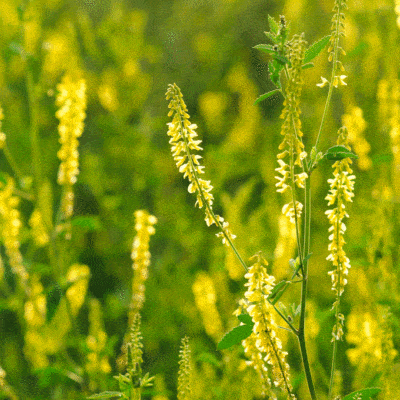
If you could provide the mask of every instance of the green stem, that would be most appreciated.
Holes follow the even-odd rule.
[[[202,201],[205,206],[209,212],[212,216],[215,223],[221,232],[223,233],[224,237],[229,244],[241,264],[247,272],[248,268],[246,264],[240,255],[238,251],[233,243],[231,239],[226,233],[222,225],[215,215],[213,211],[211,206],[205,197],[198,178],[194,163],[193,162],[191,154],[189,147],[188,140],[185,134],[182,131],[182,135],[185,145],[185,149],[186,155],[190,164],[191,169]],[[184,126],[181,113],[179,113],[180,123],[181,128]]]
[[[314,386],[306,347],[305,334],[305,324],[306,302],[307,294],[308,272],[308,259],[304,259],[303,264],[303,277],[301,295],[301,302],[300,319],[298,333],[298,338],[305,372],[310,394],[313,400],[317,399]],[[311,194],[310,181],[309,177],[306,181],[305,194],[305,210],[304,217],[305,221],[304,234],[304,250],[307,254],[309,253],[310,239],[311,203]]]

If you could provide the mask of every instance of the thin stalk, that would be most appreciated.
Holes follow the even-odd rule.
[[[301,295],[301,305],[298,338],[305,372],[310,394],[313,400],[317,400],[308,357],[305,339],[305,324],[306,302],[307,294],[308,272],[308,260],[305,259],[303,266],[303,275]],[[310,223],[311,217],[310,213],[311,207],[311,196],[310,179],[307,179],[305,189],[305,210],[304,217],[305,221],[304,240],[304,250],[308,255],[310,242]]]
[[[333,90],[333,82],[337,71],[337,67],[339,48],[340,28],[340,24],[339,22],[340,18],[340,14],[342,10],[339,3],[337,14],[338,22],[337,22],[334,34],[335,38],[334,48],[333,50],[334,52],[332,60],[332,69],[331,78],[329,84],[329,89],[322,118],[321,121],[319,130],[317,138],[315,145],[316,153],[318,150],[318,146],[320,137],[326,117],[328,108],[329,108]]]
[[[337,341],[335,338],[333,345],[333,351],[332,358],[331,371],[330,378],[329,391],[328,400],[330,400],[332,395],[333,386],[335,367],[336,363],[337,349]]]
[[[197,187],[201,198],[207,209],[212,216],[215,223],[222,233],[223,233],[224,237],[227,241],[241,264],[247,272],[248,268],[246,264],[240,255],[229,236],[225,232],[221,224],[216,217],[209,203],[205,198],[203,191],[199,182],[198,178],[192,158],[188,143],[187,137],[183,133],[182,135],[183,139],[185,143],[185,147],[186,155],[190,164]],[[181,115],[179,113],[180,123],[181,128],[184,126]]]
[[[9,149],[7,145],[7,143],[6,142],[3,148],[3,152],[6,158],[14,173],[18,178],[18,179],[22,179],[23,175],[20,170]]]

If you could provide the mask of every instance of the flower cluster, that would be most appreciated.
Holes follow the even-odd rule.
[[[197,134],[195,130],[198,126],[190,123],[188,111],[181,92],[179,88],[176,84],[169,84],[166,96],[167,100],[171,99],[168,106],[170,109],[168,116],[173,116],[172,122],[167,124],[169,128],[167,134],[172,137],[169,141],[173,157],[180,172],[184,174],[184,178],[188,177],[189,183],[188,191],[197,195],[196,205],[201,209],[205,204],[205,220],[208,227],[215,223],[221,231],[216,235],[222,238],[223,243],[228,245],[235,237],[228,228],[229,224],[220,216],[213,213],[212,206],[214,198],[211,192],[213,187],[209,181],[200,178],[200,175],[204,173],[204,166],[200,165],[200,160],[203,156],[196,154],[192,154],[192,152],[202,150],[200,146],[201,140],[196,140]]]
[[[342,116],[342,121],[344,125],[348,128],[349,134],[349,141],[352,145],[356,154],[359,156],[358,167],[362,170],[369,170],[372,166],[372,161],[368,155],[370,151],[371,147],[365,138],[363,134],[367,126],[367,124],[363,117],[363,113],[362,109],[358,107],[352,106],[348,112]]]
[[[42,247],[48,244],[50,239],[45,226],[42,216],[41,212],[36,208],[32,213],[29,220],[29,224],[32,229],[32,236],[34,241],[37,246]]]
[[[157,218],[143,210],[138,210],[134,213],[135,217],[135,227],[137,234],[134,239],[131,256],[133,263],[134,276],[132,283],[132,298],[130,308],[136,312],[141,309],[145,300],[145,282],[148,276],[148,267],[150,264],[150,257],[149,246],[150,236],[154,234],[155,232],[153,225],[157,223]]]
[[[301,93],[303,84],[302,71],[302,65],[304,57],[306,42],[302,36],[295,35],[291,41],[287,43],[289,60],[291,65],[288,69],[288,80],[285,92],[284,108],[280,117],[283,121],[281,131],[281,135],[285,137],[279,147],[280,153],[277,155],[279,167],[275,169],[281,176],[276,176],[277,182],[276,184],[277,192],[284,193],[287,189],[291,189],[295,187],[304,188],[305,181],[308,177],[307,173],[304,171],[302,163],[307,154],[304,150],[304,145],[301,139],[303,135],[300,117],[301,111],[299,106]],[[296,212],[301,211],[301,207],[296,203]],[[291,206],[287,204],[287,209],[293,208],[293,202]],[[296,166],[301,171],[295,171]]]
[[[218,311],[216,307],[216,301],[217,301],[214,283],[211,277],[204,272],[199,272],[192,287],[196,305],[201,314],[206,332],[210,336],[215,340],[219,340],[222,334],[223,330],[222,322]]]
[[[277,331],[278,327],[274,318],[274,310],[272,305],[268,302],[267,297],[271,292],[275,284],[275,278],[269,275],[264,265],[268,265],[267,261],[259,254],[255,256],[256,261],[249,269],[245,276],[248,281],[245,285],[248,288],[244,295],[247,302],[242,301],[239,309],[236,314],[240,313],[242,308],[246,309],[247,313],[251,316],[254,323],[252,335],[242,342],[245,350],[245,354],[250,358],[249,364],[253,366],[260,374],[263,381],[264,390],[271,387],[270,379],[266,378],[268,370],[267,364],[271,366],[271,371],[274,386],[285,390],[292,399],[296,397],[291,393],[292,389],[289,379],[289,366],[286,361],[287,352],[282,351],[282,342],[277,335]]]
[[[90,325],[89,334],[86,339],[86,343],[89,350],[85,367],[85,369],[90,376],[90,389],[93,391],[97,390],[100,385],[101,379],[104,379],[104,374],[107,374],[111,372],[111,368],[108,357],[105,353],[105,349],[107,340],[107,335],[104,329],[102,321],[100,303],[97,299],[91,299],[90,303],[89,316]]]
[[[351,202],[354,195],[354,183],[355,177],[351,168],[352,160],[348,158],[336,161],[333,165],[334,171],[334,178],[328,180],[330,187],[329,194],[325,197],[328,202],[328,206],[335,205],[337,206],[333,209],[325,211],[331,225],[329,229],[331,233],[329,237],[330,242],[328,249],[330,253],[326,260],[331,260],[335,269],[329,272],[332,280],[332,290],[336,291],[337,299],[334,305],[335,307],[347,283],[346,275],[347,277],[350,266],[350,262],[343,248],[345,243],[344,234],[346,227],[343,221],[348,215],[345,209],[346,202]],[[348,132],[346,127],[339,128],[337,144],[350,148],[348,144]],[[340,314],[338,319],[335,325],[333,335],[336,340],[340,339],[343,334],[343,321],[344,317]]]
[[[78,149],[79,144],[78,139],[83,133],[86,104],[86,85],[83,79],[76,82],[73,81],[69,75],[66,75],[57,87],[59,92],[56,99],[56,104],[59,108],[56,115],[60,122],[58,127],[58,131],[60,136],[59,140],[61,147],[57,154],[58,157],[61,161],[58,174],[58,183],[64,187],[64,193],[62,201],[62,210],[65,218],[72,216],[74,196],[72,186],[76,183],[79,172]]]
[[[23,264],[23,259],[20,250],[20,243],[19,239],[20,235],[20,231],[22,224],[18,207],[20,201],[19,197],[13,195],[14,187],[14,181],[12,178],[8,178],[6,184],[0,181],[0,222],[1,236],[7,255],[9,258],[9,263],[13,271],[21,280],[22,285],[26,286],[28,278],[28,274]]]
[[[191,380],[192,373],[191,358],[190,354],[191,352],[189,344],[189,338],[185,336],[182,340],[179,356],[180,360],[179,361],[178,384],[178,394],[177,396],[178,400],[188,400],[192,399],[192,395]]]
[[[332,85],[337,88],[340,85],[347,85],[344,80],[347,76],[343,74],[337,75],[338,71],[344,72],[345,70],[342,63],[339,59],[339,53],[345,55],[346,53],[339,43],[340,42],[340,38],[344,36],[344,25],[345,15],[343,12],[343,10],[347,9],[347,0],[335,0],[335,4],[333,10],[334,14],[332,18],[331,32],[330,43],[328,50],[329,54],[328,59],[329,62],[333,62]],[[322,82],[316,85],[322,87],[329,84],[329,82],[326,78],[322,77]]]

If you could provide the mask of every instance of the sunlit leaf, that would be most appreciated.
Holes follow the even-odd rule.
[[[279,26],[278,24],[272,16],[268,15],[268,21],[271,33],[278,34],[279,30]]]
[[[315,42],[305,51],[305,55],[303,63],[306,64],[308,63],[316,57],[325,47],[329,42],[330,36],[330,35],[324,37],[316,42]]]
[[[326,159],[331,160],[341,160],[345,158],[358,158],[358,156],[357,155],[353,153],[344,146],[336,145],[338,146],[334,146],[329,149],[328,150],[325,155]]]
[[[345,396],[342,400],[370,400],[372,397],[377,395],[381,390],[380,388],[368,388],[361,390],[357,391]]]
[[[220,342],[219,342],[217,347],[219,350],[226,349],[234,345],[241,343],[241,341],[245,339],[251,335],[253,327],[252,325],[241,325],[232,329],[232,330],[225,334],[225,335]]]

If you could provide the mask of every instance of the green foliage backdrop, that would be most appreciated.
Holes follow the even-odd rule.
[[[145,370],[164,379],[165,398],[175,398],[180,338],[189,335],[196,365],[209,385],[202,399],[229,399],[229,382],[221,376],[229,371],[229,359],[238,360],[240,350],[217,351],[216,344],[237,323],[232,315],[243,292],[244,272],[234,257],[207,226],[171,156],[167,133],[166,85],[175,82],[182,89],[192,122],[197,124],[202,143],[206,177],[214,185],[215,209],[231,224],[239,251],[248,258],[262,249],[273,274],[280,280],[290,274],[289,259],[295,257],[293,240],[280,218],[283,203],[275,189],[275,172],[280,133],[282,101],[279,93],[254,106],[257,96],[275,88],[268,77],[268,56],[252,47],[266,41],[263,32],[269,30],[267,15],[285,15],[293,32],[304,32],[309,44],[329,33],[333,0],[292,0],[278,1],[244,0],[109,0],[103,1],[73,0],[1,0],[0,5],[0,102],[5,116],[1,127],[19,170],[19,188],[32,177],[32,156],[29,135],[31,120],[26,83],[26,69],[33,71],[39,113],[38,124],[41,167],[51,186],[54,200],[48,202],[56,209],[61,190],[56,184],[59,148],[55,100],[58,85],[66,71],[86,79],[88,101],[84,131],[79,144],[80,173],[75,188],[75,215],[96,217],[100,224],[92,230],[73,227],[71,250],[77,262],[90,266],[89,292],[75,323],[81,338],[88,334],[89,299],[99,299],[108,339],[108,354],[113,372],[96,390],[114,390],[117,359],[127,327],[133,274],[130,256],[135,231],[134,210],[145,209],[159,219],[150,243],[151,261],[142,318]],[[321,148],[335,146],[337,129],[345,122],[353,138],[352,149],[360,156],[353,166],[357,176],[354,202],[349,208],[346,251],[352,264],[343,302],[347,339],[339,344],[338,366],[343,394],[372,385],[383,387],[400,372],[399,356],[390,359],[390,374],[374,349],[380,349],[383,335],[390,333],[395,350],[400,350],[400,295],[399,286],[400,200],[399,139],[395,137],[393,110],[400,108],[399,98],[384,103],[384,87],[399,89],[399,28],[393,0],[377,0],[373,2],[349,1],[344,42],[347,85],[335,93]],[[328,223],[325,213],[331,166],[327,161],[313,174],[312,189],[314,199],[308,319],[311,358],[321,399],[329,382],[333,314],[330,310],[334,299],[328,270]],[[36,371],[24,355],[24,320],[17,312],[19,299],[0,289],[0,365],[7,373],[7,382],[22,399],[49,399],[84,398],[92,392],[57,366]],[[315,67],[308,71],[302,97],[302,118],[306,141],[315,141],[324,104],[320,97],[324,90],[316,87],[329,69],[326,50],[315,61]],[[203,271],[212,278],[221,328],[214,336],[206,332],[192,287]],[[34,206],[27,198],[20,203],[22,221],[21,250],[29,254],[28,272],[39,274],[45,289],[54,281],[44,250],[32,250],[27,225]],[[285,338],[296,389],[301,399],[308,398],[297,343]],[[1,176],[16,176],[4,154],[0,155]],[[21,30],[18,7],[24,8],[25,32]],[[16,283],[7,264],[5,278],[12,287]],[[75,361],[80,357],[71,350],[64,356]],[[378,378],[386,373],[385,383]],[[156,391],[146,398],[156,398]],[[0,254],[6,259],[3,246]]]

